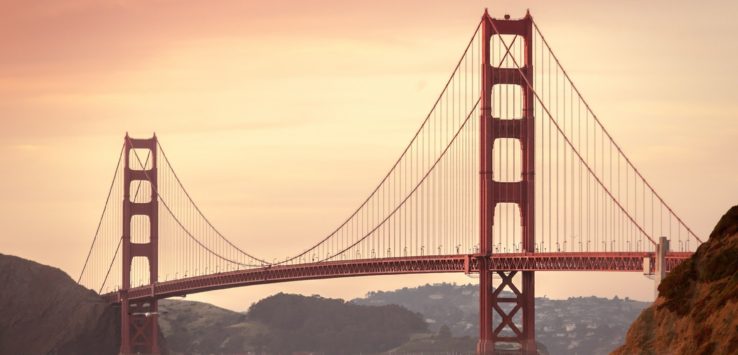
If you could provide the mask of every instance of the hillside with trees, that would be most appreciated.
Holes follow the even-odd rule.
[[[163,301],[160,306],[160,322],[172,353],[223,353],[264,352],[276,354],[303,352],[312,352],[324,354],[373,354],[388,351],[409,341],[414,335],[428,333],[427,325],[422,316],[397,305],[369,306],[316,296],[305,296],[279,293],[253,304],[245,314],[234,312],[203,303],[184,301]]]
[[[563,300],[555,300],[540,296],[536,301],[536,337],[538,342],[544,344],[550,354],[608,354],[623,342],[629,325],[649,303],[616,297],[612,299],[593,297],[575,297]],[[447,326],[454,337],[469,337],[475,340],[478,335],[479,294],[478,286],[473,284],[461,285],[444,283],[389,291],[370,292],[366,297],[353,300],[354,303],[377,306],[391,304],[396,304],[423,315],[431,331],[437,333],[443,326]]]

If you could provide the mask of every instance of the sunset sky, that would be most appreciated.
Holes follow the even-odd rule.
[[[0,163],[4,167],[0,187],[0,253],[16,255],[61,268],[76,279],[93,236],[124,134],[148,138],[155,131],[185,185],[208,217],[237,245],[258,255],[284,257],[322,237],[366,196],[404,148],[440,91],[486,7],[495,16],[521,17],[528,8],[579,88],[632,161],[673,208],[699,235],[706,236],[722,213],[738,202],[738,20],[738,2],[648,1],[378,1],[100,1],[84,0],[30,1],[1,0],[0,15]],[[218,291],[187,297],[242,311],[261,298],[280,291],[347,298],[359,297],[370,291],[414,286],[431,282],[477,282],[464,275],[414,275],[297,282]],[[650,299],[652,283],[640,274],[537,273],[536,295],[554,298],[594,295]]]

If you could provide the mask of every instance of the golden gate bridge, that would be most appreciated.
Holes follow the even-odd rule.
[[[207,291],[261,284],[325,278],[423,273],[472,273],[480,275],[480,331],[477,353],[493,353],[497,343],[513,343],[521,354],[536,353],[534,315],[535,271],[602,271],[645,272],[662,276],[691,254],[703,241],[684,223],[631,162],[584,99],[529,13],[521,19],[493,18],[485,11],[441,92],[410,141],[378,184],[334,229],[284,259],[255,255],[234,244],[212,224],[182,184],[157,137],[138,139],[126,135],[97,229],[78,281],[121,307],[121,353],[159,353],[157,300]]]

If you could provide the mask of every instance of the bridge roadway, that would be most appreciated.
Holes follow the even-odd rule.
[[[389,275],[462,272],[469,273],[479,272],[478,260],[482,255],[441,255],[435,256],[400,257],[317,262],[292,265],[278,265],[217,273],[161,282],[128,289],[128,299],[132,301],[143,301],[153,299],[160,299],[215,290],[263,284],[319,279],[380,275]],[[598,271],[643,272],[645,257],[650,259],[650,272],[654,271],[654,253],[642,252],[563,252],[559,253],[515,253],[493,254],[490,258],[490,271]],[[690,256],[692,252],[671,252],[666,255],[666,271],[668,272]],[[108,302],[119,303],[121,299],[121,292],[112,292],[102,295]]]

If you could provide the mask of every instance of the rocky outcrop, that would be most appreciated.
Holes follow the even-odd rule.
[[[103,300],[94,292],[79,285],[61,270],[17,257],[0,254],[0,336],[0,354],[117,354],[119,346],[119,315],[117,309]]]
[[[613,353],[620,354],[738,354],[738,206],[734,206],[721,218],[707,242],[700,246],[693,256],[673,270],[662,282],[659,287],[659,296],[652,306],[644,310],[628,331],[625,344]]]

